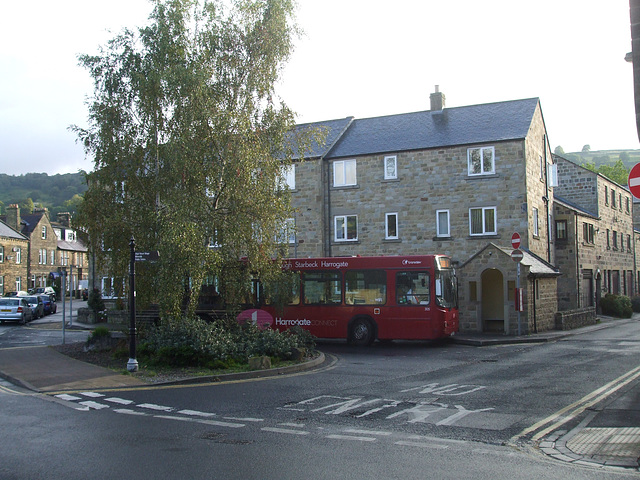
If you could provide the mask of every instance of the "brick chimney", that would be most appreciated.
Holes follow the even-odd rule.
[[[430,101],[431,111],[442,111],[445,107],[445,95],[439,91],[439,85],[435,85],[435,93],[430,94]]]
[[[68,228],[71,228],[71,214],[68,212],[61,212],[57,214],[57,221],[62,225]]]
[[[21,222],[20,209],[17,204],[10,204],[6,209],[7,212],[6,217],[6,224],[10,227],[19,232],[21,232]]]
[[[44,207],[35,207],[33,213],[36,214],[41,214],[45,215],[49,220],[50,218],[50,214],[48,208]]]

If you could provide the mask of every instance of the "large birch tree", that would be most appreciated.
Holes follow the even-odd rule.
[[[78,58],[94,79],[94,93],[88,100],[88,127],[73,127],[95,164],[95,170],[87,176],[89,185],[78,220],[88,233],[90,246],[99,253],[97,267],[118,278],[127,278],[130,238],[135,237],[137,251],[160,251],[160,261],[155,264],[140,264],[136,280],[138,297],[143,303],[159,300],[162,316],[178,316],[187,291],[191,312],[195,306],[200,285],[206,277],[216,277],[229,301],[239,301],[247,292],[250,271],[269,279],[279,276],[280,233],[291,213],[287,188],[282,186],[281,175],[295,156],[286,139],[293,125],[293,114],[277,96],[274,88],[297,34],[293,0],[154,0],[148,24],[136,31],[124,30],[95,55],[83,55]],[[248,268],[240,268],[239,258],[245,257]]]

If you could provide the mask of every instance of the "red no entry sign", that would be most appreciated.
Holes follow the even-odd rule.
[[[629,174],[628,181],[628,185],[630,191],[634,197],[640,199],[640,163],[637,163],[631,170]]]
[[[521,243],[521,238],[519,234],[520,233],[515,232],[512,236],[511,242],[514,249],[518,249],[520,247]]]
[[[518,263],[522,261],[523,257],[523,253],[521,250],[515,249],[514,249],[511,254],[511,256],[512,260]]]

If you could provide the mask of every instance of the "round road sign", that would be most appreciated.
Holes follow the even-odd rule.
[[[514,249],[511,254],[511,256],[512,260],[519,263],[523,258],[523,253],[522,251],[518,249]]]
[[[512,246],[514,249],[518,249],[520,247],[521,243],[521,238],[519,234],[517,232],[513,234],[511,240]]]
[[[631,170],[628,177],[628,183],[629,189],[633,196],[640,199],[640,163],[637,163]]]

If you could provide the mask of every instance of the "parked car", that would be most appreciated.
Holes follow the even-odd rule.
[[[55,297],[52,295],[39,294],[41,295],[37,295],[42,299],[44,308],[44,314],[47,315],[52,314],[57,312],[57,305],[55,301]]]
[[[53,295],[54,302],[56,294],[55,291],[52,287],[48,286],[50,287],[38,287],[36,288],[34,293],[38,295],[44,294],[49,295]]]
[[[45,314],[44,309],[44,305],[42,299],[37,295],[32,295],[24,298],[29,304],[32,310],[34,319],[42,318]]]
[[[25,324],[29,321],[33,320],[33,314],[29,304],[24,297],[5,297],[0,299],[0,323],[3,324],[7,321],[17,322],[21,324]]]
[[[29,296],[29,293],[25,291],[12,291],[5,293],[4,297],[22,297]]]

